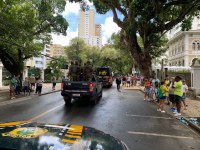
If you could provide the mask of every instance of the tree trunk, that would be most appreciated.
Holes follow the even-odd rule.
[[[130,51],[133,58],[137,66],[141,73],[141,75],[142,75],[146,78],[150,78],[152,74],[151,59],[151,57],[149,53],[146,53],[143,51],[141,49],[137,44],[137,43],[134,44],[133,40],[134,42],[133,38],[132,40],[129,40],[133,42],[128,42],[133,44],[130,44],[129,48],[129,52]]]
[[[24,68],[24,63],[22,59],[20,58],[17,60],[16,60],[11,56],[7,53],[6,54],[6,50],[0,50],[1,51],[0,54],[0,59],[2,62],[2,63],[7,70],[13,75],[18,76],[16,75],[20,75],[22,74],[23,66]]]

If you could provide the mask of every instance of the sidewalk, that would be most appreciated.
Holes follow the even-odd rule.
[[[184,116],[187,117],[200,117],[200,100],[196,100],[188,98],[186,100],[186,104],[188,105],[187,110],[183,110],[183,109],[181,110]],[[126,87],[122,86],[123,89],[128,90],[137,90],[144,91],[144,87],[140,86]],[[167,105],[165,105],[169,107],[165,107],[167,108],[171,108]]]
[[[25,97],[29,98],[31,97],[35,97],[39,95],[35,95],[35,92],[31,92],[31,95],[30,96],[26,96],[22,95],[24,94],[22,91],[20,96],[15,96],[16,98],[12,100],[10,99],[9,86],[2,86],[4,87],[0,88],[0,103],[2,102],[9,101],[13,101],[20,98]],[[59,83],[56,84],[56,90],[52,90],[52,83],[44,83],[42,88],[42,92],[41,95],[43,95],[51,93],[60,91],[61,88]]]

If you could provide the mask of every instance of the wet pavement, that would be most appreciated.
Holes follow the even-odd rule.
[[[59,92],[54,93],[38,97],[34,97],[28,100],[0,106],[0,122],[12,121],[27,120],[41,122],[66,123],[79,124],[96,128],[112,135],[126,143],[130,150],[160,150],[158,149],[167,150],[171,149],[174,150],[185,150],[194,149],[199,150],[200,144],[200,136],[195,132],[185,125],[181,123],[170,115],[166,113],[164,114],[156,111],[156,105],[152,103],[143,100],[143,93],[137,90],[123,90],[120,92],[117,91],[115,85],[113,87],[104,89],[103,93],[103,97],[94,107],[85,101],[74,100],[71,106],[65,106],[64,102]]]

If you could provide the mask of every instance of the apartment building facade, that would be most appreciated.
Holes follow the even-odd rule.
[[[87,45],[102,47],[101,26],[100,24],[95,24],[95,10],[91,9],[87,11],[84,11],[80,10],[79,13],[78,30],[78,37],[83,38]]]

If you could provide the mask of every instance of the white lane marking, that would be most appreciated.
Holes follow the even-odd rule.
[[[28,100],[34,98],[34,96],[29,96],[31,97],[24,97],[11,101],[13,100],[3,101],[5,102],[0,102],[0,106],[5,106],[3,105],[11,104],[19,102]]]
[[[169,117],[162,117],[152,116],[148,116],[138,115],[134,115],[126,114],[127,117],[135,117],[148,118],[161,119],[173,119]]]
[[[33,122],[31,121],[33,121],[40,118],[49,113],[57,109],[62,106],[64,105],[62,104],[60,105],[55,107],[49,110],[38,115],[34,117],[27,121]]]
[[[131,134],[140,135],[145,135],[149,136],[147,135],[154,136],[167,137],[174,138],[187,139],[195,139],[192,137],[178,136],[172,135],[160,134],[154,133],[140,132],[134,132],[130,131],[127,133]]]

